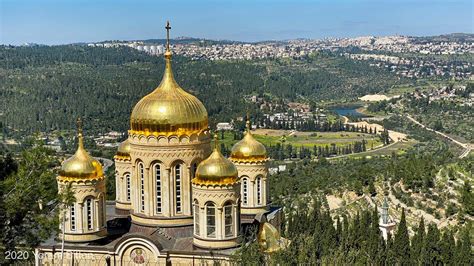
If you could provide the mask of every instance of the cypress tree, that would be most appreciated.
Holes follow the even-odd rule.
[[[469,232],[467,228],[464,228],[464,230],[462,230],[460,238],[457,242],[455,261],[456,266],[457,265],[473,265],[474,261],[473,254],[471,250],[471,244],[470,239]]]
[[[400,265],[411,265],[410,254],[410,245],[408,231],[406,223],[405,212],[403,208],[400,222],[397,231],[395,235],[393,247],[394,247],[394,251],[396,255],[397,263]]]
[[[441,256],[440,251],[440,244],[439,246],[440,238],[440,233],[436,225],[431,223],[428,227],[425,244],[427,256],[424,259],[424,264],[431,265],[437,265],[442,264]]]
[[[453,265],[454,263],[454,254],[456,246],[455,245],[455,241],[453,235],[450,230],[446,230],[444,233],[440,242],[440,249],[441,257],[443,264],[449,265]]]
[[[411,246],[411,253],[412,261],[417,264],[420,264],[423,260],[424,255],[425,257],[424,239],[425,241],[425,228],[423,216],[420,221],[419,225],[412,239]]]

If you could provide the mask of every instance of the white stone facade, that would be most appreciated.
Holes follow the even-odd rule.
[[[64,240],[70,242],[84,242],[96,240],[106,236],[105,190],[105,180],[103,177],[97,180],[77,181],[58,181],[58,189],[59,193],[63,192],[68,184],[71,183],[71,189],[74,194],[76,200],[73,204],[63,211],[60,212],[60,221],[63,221],[63,215],[65,215],[64,226],[60,225],[61,229],[64,230]]]
[[[237,246],[239,242],[240,228],[240,213],[239,208],[240,202],[239,183],[225,185],[203,185],[193,184],[193,195],[194,221],[193,244],[199,247],[209,249],[216,249],[229,248]]]
[[[268,210],[269,204],[268,168],[266,161],[261,161],[259,162],[234,162],[238,170],[240,183],[241,211],[242,214],[257,214]]]
[[[198,164],[210,155],[210,141],[209,132],[205,131],[198,135],[180,137],[174,136],[165,137],[143,136],[133,135],[129,137],[131,148],[130,154],[132,169],[131,187],[134,188],[131,193],[131,213],[132,221],[138,224],[144,225],[175,226],[192,225],[191,181]]]

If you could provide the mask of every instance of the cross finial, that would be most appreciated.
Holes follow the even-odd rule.
[[[170,39],[169,34],[171,27],[169,22],[168,20],[165,28],[167,31],[167,43],[166,50],[169,51],[170,51]]]
[[[248,111],[247,111],[246,128],[248,133],[250,133],[250,115]]]
[[[217,132],[215,133],[214,134],[214,149],[217,150],[218,150],[218,136]]]
[[[76,122],[77,126],[78,136],[78,149],[83,149],[84,147],[83,140],[83,136],[82,121],[80,117],[78,117]]]
[[[78,117],[76,122],[77,126],[78,135],[82,136],[83,131],[82,126],[82,121],[80,117]]]

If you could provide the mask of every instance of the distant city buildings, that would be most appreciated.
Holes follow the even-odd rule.
[[[422,55],[457,55],[474,53],[474,42],[470,41],[459,42],[453,41],[420,41],[418,37],[395,36],[378,37],[367,36],[354,38],[331,38],[319,40],[305,40],[273,41],[254,43],[217,43],[209,44],[204,41],[173,45],[173,53],[188,57],[194,60],[245,60],[275,58],[302,58],[321,51],[331,51],[336,52],[344,48],[348,48],[341,55],[351,59],[369,61],[372,66],[384,68],[401,76],[409,78],[416,78],[430,76],[436,76],[451,77],[461,79],[473,79],[474,67],[471,62],[459,61],[450,63],[434,58],[427,59]],[[152,55],[160,55],[164,53],[164,45],[134,41],[132,42],[115,42],[91,43],[87,46],[109,48],[114,47],[127,46]],[[418,54],[422,56],[406,58],[396,55],[398,53]],[[351,47],[359,48],[359,51],[350,51]],[[380,54],[386,52],[392,55]]]

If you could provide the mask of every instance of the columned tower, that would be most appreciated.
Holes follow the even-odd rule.
[[[382,233],[383,238],[387,241],[388,234],[392,232],[394,229],[396,224],[391,218],[389,214],[389,207],[387,199],[385,195],[384,200],[381,209],[380,221],[379,222],[379,227]]]
[[[125,215],[129,214],[129,210],[131,209],[131,198],[132,190],[131,183],[132,173],[132,169],[130,153],[130,143],[128,139],[121,143],[118,149],[117,153],[114,157],[115,164],[116,198],[116,213],[118,214]]]
[[[239,210],[240,198],[237,169],[234,164],[222,155],[218,149],[217,136],[215,136],[215,149],[209,157],[199,164],[196,174],[196,177],[192,179],[193,195],[194,221],[193,244],[199,248],[215,249],[230,248],[235,247],[239,244],[240,228],[240,214]]]
[[[59,176],[57,177],[58,187],[58,192],[63,193],[69,185],[76,201],[63,212],[60,213],[60,221],[65,221],[63,225],[60,225],[63,233],[61,236],[66,242],[86,242],[96,240],[105,237],[107,233],[106,231],[105,194],[105,179],[101,164],[96,160],[90,156],[84,148],[81,119],[78,119],[78,148],[74,155],[62,164]]]
[[[254,215],[268,210],[269,206],[268,166],[267,165],[268,158],[265,146],[254,138],[251,133],[250,122],[249,118],[247,118],[246,127],[246,132],[244,138],[232,147],[230,159],[236,166],[239,173],[241,201],[241,212],[245,215]]]
[[[171,62],[171,54],[169,40],[169,32],[171,28],[167,22],[167,43],[165,55],[165,71],[160,85],[153,91],[141,99],[134,107],[131,116],[131,127],[129,133],[131,172],[131,187],[135,188],[131,192],[131,217],[134,224],[167,227],[176,226],[192,225],[193,221],[192,214],[191,181],[199,163],[210,154],[210,140],[207,111],[204,106],[198,99],[181,88],[174,79]]]

